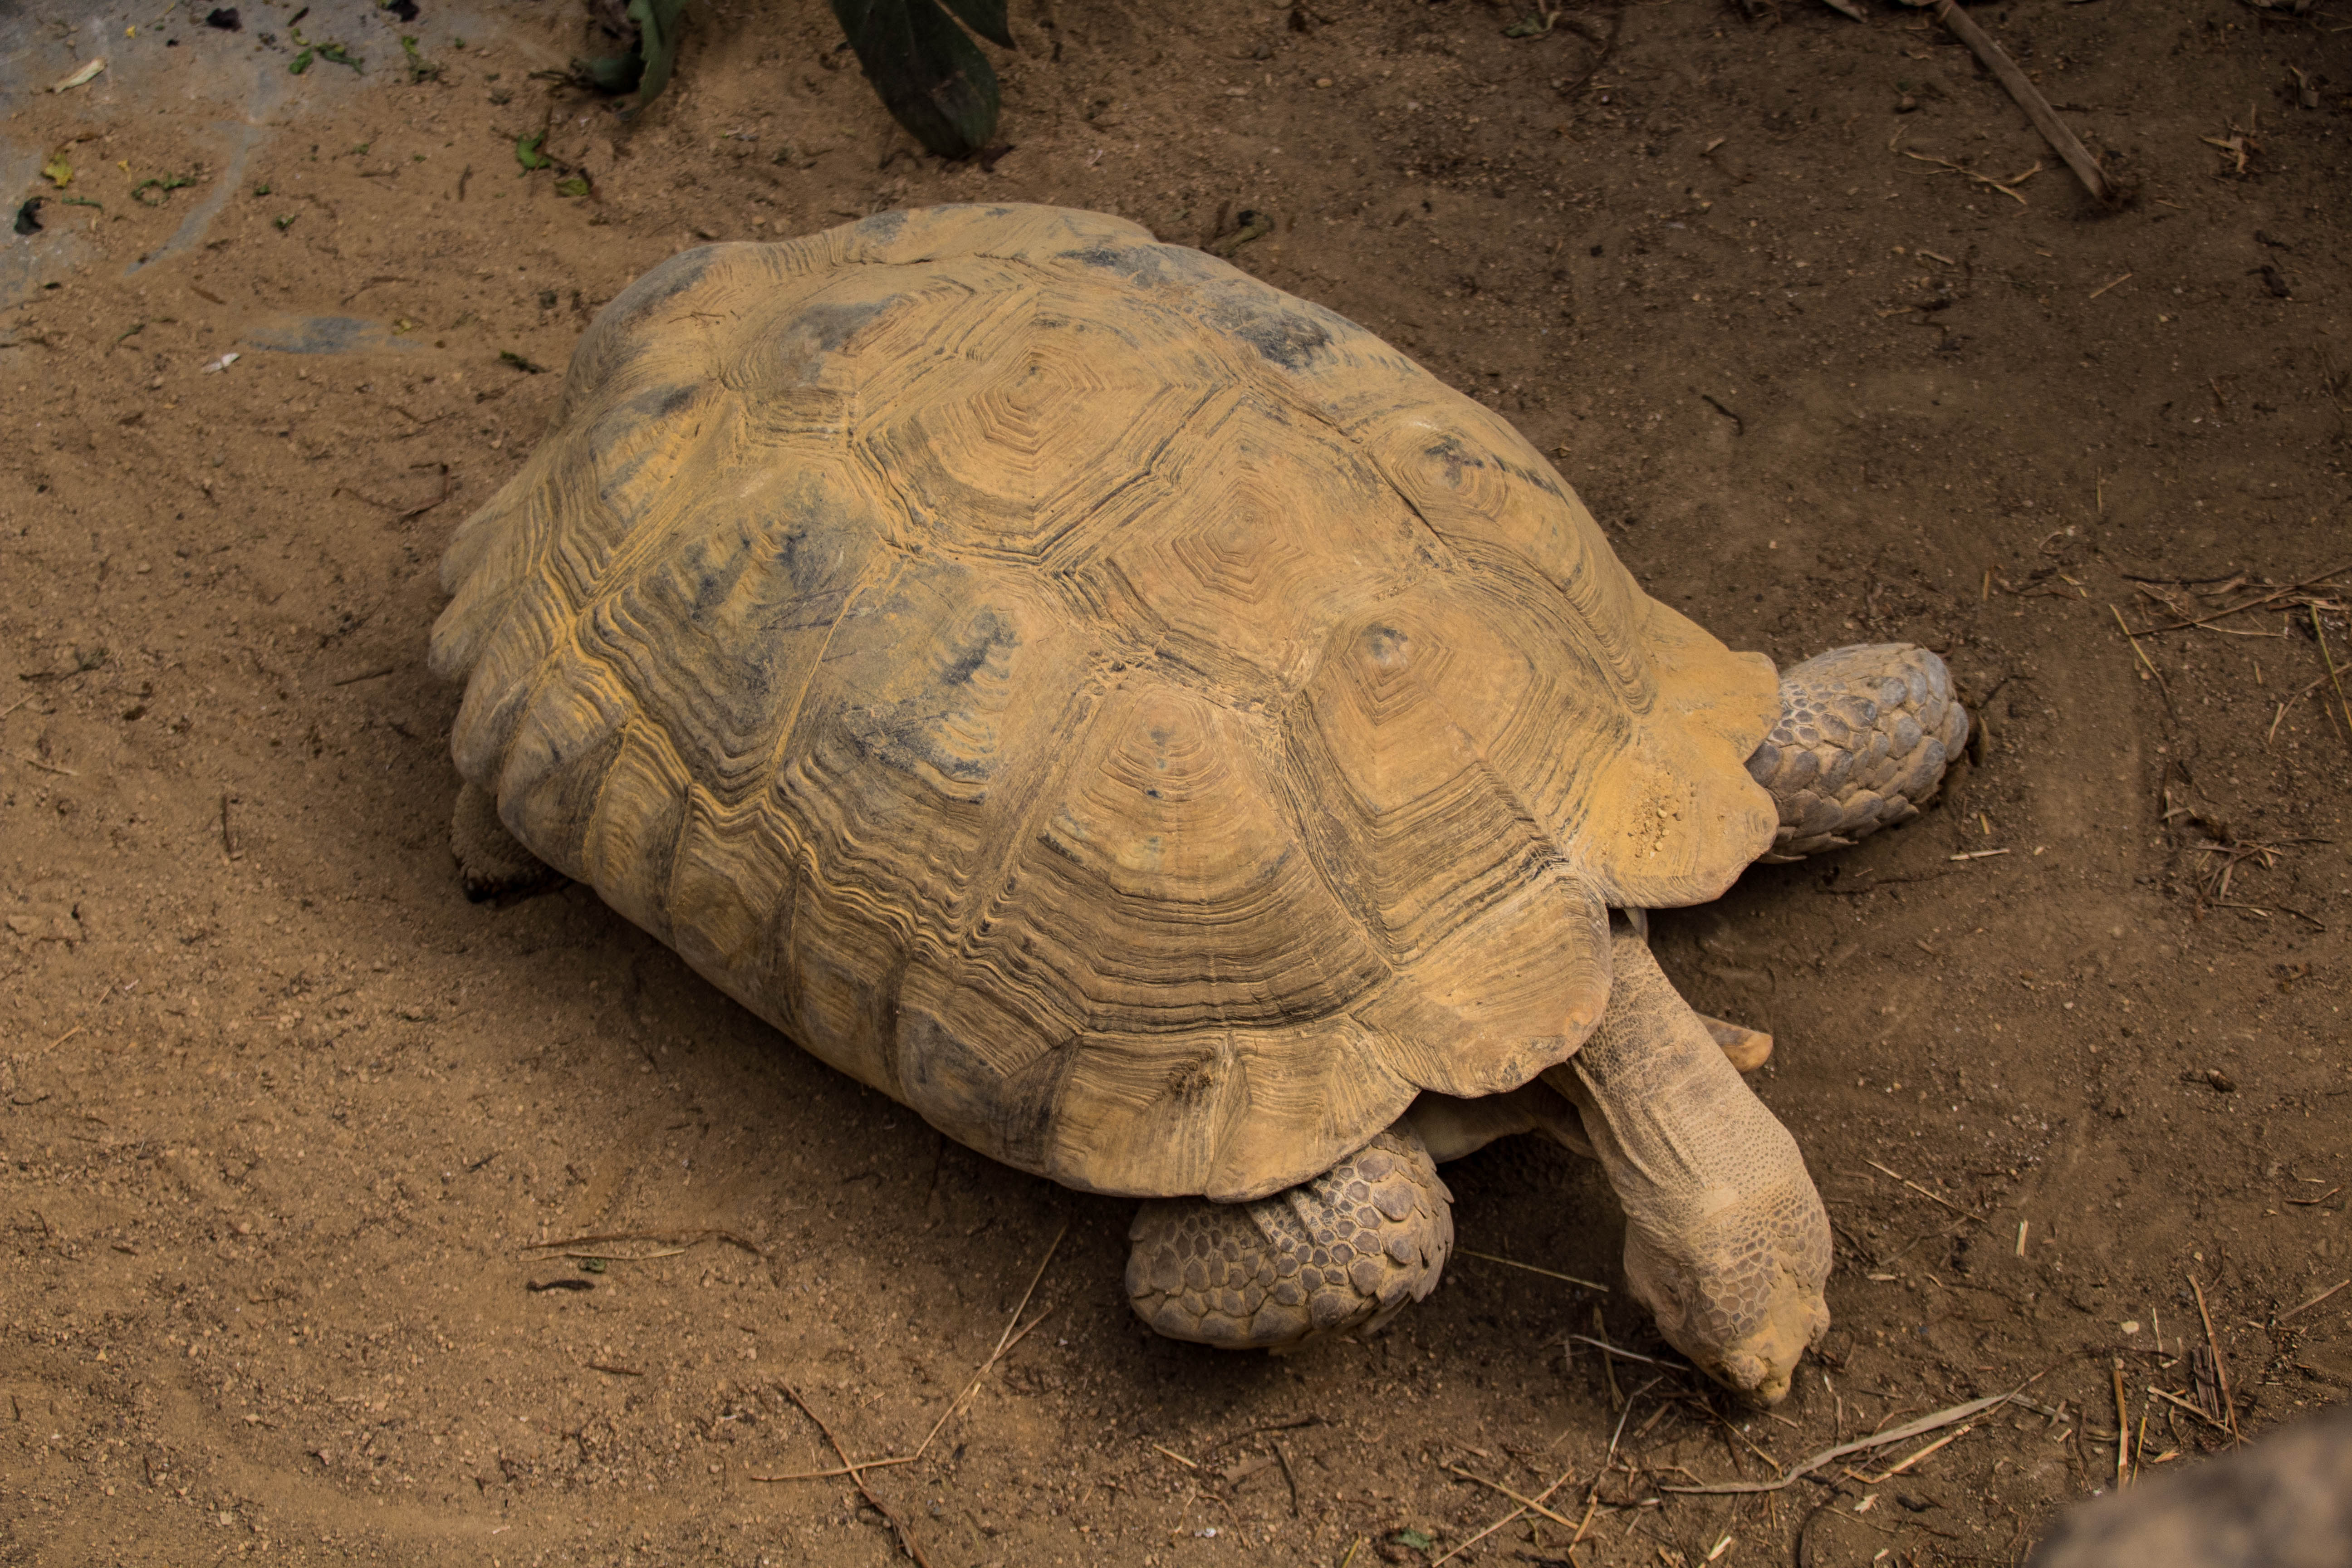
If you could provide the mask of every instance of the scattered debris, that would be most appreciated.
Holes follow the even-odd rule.
[[[537,363],[512,351],[501,351],[499,356],[499,363],[516,370],[531,374],[546,374],[548,367]]]
[[[87,85],[107,68],[107,60],[101,57],[87,62],[73,72],[50,86],[47,90],[53,93],[61,92]]]
[[[213,374],[226,371],[242,356],[237,352],[228,352],[201,367],[201,374]]]
[[[242,31],[240,13],[237,7],[218,7],[209,12],[205,18],[205,25],[215,29],[228,31]]]
[[[73,177],[74,172],[64,151],[60,150],[43,164],[40,171],[41,174],[60,190],[67,188]]]
[[[45,199],[39,196],[26,198],[16,209],[14,219],[13,231],[16,236],[28,236],[41,231],[43,226],[37,216],[37,211]]]

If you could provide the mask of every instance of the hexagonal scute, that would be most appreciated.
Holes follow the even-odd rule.
[[[1414,574],[1417,525],[1396,494],[1347,443],[1276,406],[1244,395],[1208,412],[1177,442],[1155,476],[1168,487],[1155,506],[1127,522],[1102,558],[1071,574],[1091,609],[1133,645],[1192,669],[1244,700],[1278,700],[1305,682],[1322,656],[1333,625],[1356,607],[1401,592]]]
[[[954,321],[960,342],[950,353],[927,351],[926,372],[902,384],[877,379],[860,389],[871,421],[858,436],[867,463],[896,483],[918,523],[947,548],[998,560],[1034,563],[1086,548],[1112,527],[1112,519],[1099,515],[1111,497],[1145,478],[1195,411],[1212,399],[1222,383],[1190,324],[1161,311],[1095,294],[1022,289],[981,294]]]
[[[1061,755],[1058,775],[1043,791],[970,948],[972,968],[1069,998],[1076,1028],[1110,1032],[1291,1025],[1339,1012],[1387,973],[1302,846],[1280,789],[1259,760],[1267,749],[1253,721],[1204,696],[1131,672]]]

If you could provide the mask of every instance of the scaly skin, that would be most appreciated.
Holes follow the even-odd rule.
[[[1169,1337],[1229,1348],[1281,1348],[1335,1331],[1378,1323],[1434,1288],[1454,1242],[1448,1193],[1420,1139],[1402,1121],[1317,1178],[1254,1203],[1227,1205],[1194,1198],[1145,1204],[1131,1227],[1127,1287],[1135,1310],[1151,1327]]]
[[[1227,1205],[1190,1198],[1146,1204],[1133,1225],[1127,1285],[1136,1311],[1162,1334],[1231,1348],[1281,1348],[1328,1333],[1377,1323],[1433,1289],[1453,1244],[1448,1196],[1433,1162],[1465,1154],[1496,1138],[1537,1130],[1601,1163],[1627,1215],[1627,1279],[1670,1342],[1717,1381],[1764,1405],[1784,1396],[1796,1362],[1829,1326],[1822,1289],[1831,1258],[1827,1219],[1792,1139],[1747,1089],[1711,1026],[1675,994],[1636,932],[1625,925],[1613,935],[1612,995],[1601,1023],[1574,1058],[1515,1093],[1469,1100],[1425,1094],[1396,1125],[1321,1177],[1255,1203]],[[1716,1025],[1742,1045],[1750,1032]]]
[[[454,808],[451,827],[451,846],[468,900],[478,902],[531,890],[560,879],[558,874],[536,858],[509,833],[499,818],[496,800],[491,791],[469,782],[462,784]]]
[[[1879,829],[1908,820],[1937,791],[1948,763],[1966,743],[1970,723],[1941,659],[1931,651],[1906,645],[1857,645],[1822,654],[1783,673],[1781,685],[1782,717],[1746,765],[1751,776],[1774,796],[1780,823],[1773,847],[1761,859],[1788,862],[1849,844]]]
[[[1664,1336],[1708,1374],[1758,1404],[1773,1405],[1786,1394],[1796,1363],[1830,1326],[1823,1289],[1832,1258],[1827,1217],[1793,1139],[1747,1087],[1701,1020],[1674,990],[1636,933],[1622,926],[1613,933],[1612,996],[1600,1026],[1577,1055],[1543,1076],[1577,1108],[1584,1137],[1603,1166],[1627,1216],[1624,1267],[1632,1291],[1651,1310]]]

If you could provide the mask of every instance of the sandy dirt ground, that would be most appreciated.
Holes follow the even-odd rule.
[[[2337,0],[2299,16],[2225,0],[2022,0],[1977,12],[2129,190],[2115,211],[2090,205],[2003,90],[1924,14],[1874,7],[1864,24],[1794,0],[1751,19],[1714,0],[1571,5],[1545,34],[1483,0],[1016,1],[1000,158],[943,167],[886,121],[820,5],[697,0],[675,89],[636,121],[542,76],[589,46],[578,10],[244,2],[235,32],[173,6],[0,5],[0,172],[34,229],[0,250],[0,1561],[877,1563],[992,1564],[1432,1562],[1560,1479],[1549,1501],[1454,1559],[1479,1564],[2015,1563],[2066,1500],[2114,1486],[2118,1453],[2153,1475],[2347,1395],[2352,1338],[2352,1277],[2348,807],[2347,437],[2352,41]],[[496,907],[465,900],[446,846],[454,693],[424,668],[442,545],[542,433],[573,340],[628,279],[697,238],[790,236],[895,205],[982,197],[1089,205],[1205,244],[1272,216],[1235,262],[1383,333],[1551,451],[1652,593],[1782,664],[1856,639],[1912,639],[1943,650],[1981,719],[1980,744],[1923,819],[1832,860],[1754,870],[1720,903],[1657,918],[1658,952],[1696,1005],[1777,1034],[1759,1089],[1803,1145],[1838,1230],[1833,1332],[1781,1409],[1744,1413],[1682,1373],[1619,1283],[1620,1226],[1595,1169],[1520,1139],[1448,1168],[1463,1248],[1438,1293],[1382,1332],[1274,1360],[1160,1342],[1131,1319],[1119,1285],[1130,1208],[992,1166],[797,1051],[577,887]],[[1779,1491],[1692,1496],[1972,1399],[2023,1388],[1974,1422],[1838,1459]],[[874,1468],[860,1498],[830,1447],[796,1398]],[[98,55],[96,81],[42,90]]]

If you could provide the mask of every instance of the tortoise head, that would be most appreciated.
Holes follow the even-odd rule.
[[[1822,1292],[1832,1252],[1825,1218],[1818,1203],[1777,1202],[1724,1190],[1721,1202],[1701,1223],[1669,1233],[1629,1226],[1624,1254],[1626,1279],[1635,1296],[1653,1312],[1662,1334],[1706,1373],[1756,1405],[1769,1406],[1786,1397],[1797,1362],[1825,1335],[1831,1319]]]

